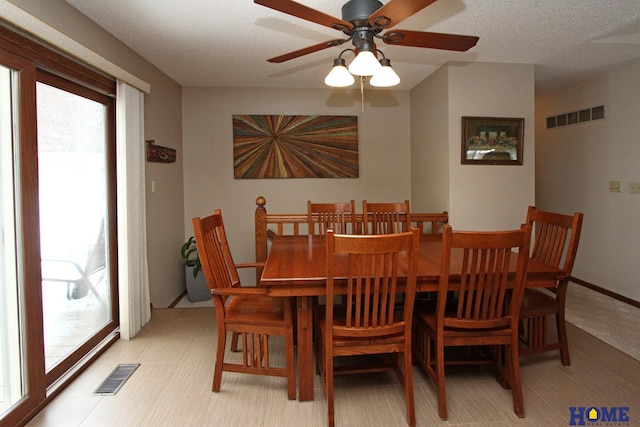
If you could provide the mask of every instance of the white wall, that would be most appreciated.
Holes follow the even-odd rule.
[[[412,162],[413,172],[412,191],[417,203],[426,208],[430,206],[427,199],[439,201],[433,205],[433,210],[449,210],[450,223],[454,228],[480,230],[515,229],[526,220],[527,206],[534,203],[534,78],[532,65],[477,63],[450,63],[432,75],[411,91],[411,120],[412,136],[414,158]],[[525,121],[524,129],[523,166],[461,165],[461,116],[492,117],[523,117]],[[421,172],[420,168],[432,169]]]
[[[508,228],[518,228],[526,219],[527,206],[534,203],[535,192],[534,123],[534,65],[475,63],[449,64],[450,107],[449,112],[450,136],[450,149],[449,156],[451,188],[450,194],[451,202],[450,211],[452,224],[460,228],[485,229],[492,230]],[[461,116],[498,117],[524,117],[523,165],[494,166],[490,165],[461,165]]]
[[[629,193],[629,182],[640,182],[640,122],[638,114],[640,110],[640,63],[635,63],[567,88],[539,95],[536,99],[536,205],[542,209],[571,214],[575,211],[584,212],[584,218],[581,239],[572,276],[640,302],[640,244],[638,240],[640,233],[640,195]],[[546,130],[546,117],[600,105],[605,105],[606,119]],[[622,193],[608,192],[608,183],[613,180],[623,181]]]
[[[448,155],[449,151],[449,88],[447,67],[442,67],[411,90],[411,146],[412,160],[411,164],[412,184],[412,210],[418,212],[440,212],[450,209],[450,188]]]
[[[307,200],[330,202],[355,200],[359,212],[363,198],[372,201],[402,201],[411,197],[409,114],[409,93],[365,89],[365,111],[361,112],[360,91],[348,90],[253,89],[188,87],[183,89],[183,149],[185,198],[184,207],[184,236],[193,235],[191,219],[196,216],[206,216],[217,208],[221,208],[236,263],[255,260],[254,233],[255,199],[263,195],[267,201],[267,211],[278,213],[305,213]],[[233,114],[304,115],[358,115],[359,163],[359,178],[328,179],[233,179],[233,149],[232,118]]]

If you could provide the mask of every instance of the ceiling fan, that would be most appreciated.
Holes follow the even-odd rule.
[[[348,37],[344,39],[334,39],[268,59],[268,62],[280,63],[331,47],[338,46],[349,41],[353,43],[356,53],[363,51],[380,52],[375,46],[375,38],[382,40],[385,44],[394,45],[460,51],[466,51],[476,45],[479,38],[474,36],[458,35],[395,29],[391,31],[382,32],[393,27],[437,0],[390,0],[384,5],[378,0],[349,0],[342,7],[342,20],[291,0],[254,0],[254,3],[343,32]]]

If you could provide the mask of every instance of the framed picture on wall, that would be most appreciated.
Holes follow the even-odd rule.
[[[359,174],[358,139],[357,116],[283,115],[233,115],[234,179],[308,178],[357,178]]]
[[[462,117],[461,164],[506,165],[523,165],[523,150],[524,118],[466,117]]]

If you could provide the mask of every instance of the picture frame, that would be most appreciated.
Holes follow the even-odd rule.
[[[493,165],[523,165],[524,118],[476,117],[462,116],[461,164]]]
[[[151,162],[166,163],[172,163],[176,161],[176,150],[171,148],[155,145],[155,140],[146,140],[146,155],[147,161]]]
[[[233,128],[233,163],[235,179],[341,178],[359,178],[358,125],[358,116],[292,115],[240,115],[234,114],[232,118]]]

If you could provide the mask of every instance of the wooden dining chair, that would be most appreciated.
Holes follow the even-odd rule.
[[[326,287],[327,303],[323,306],[315,306],[316,330],[316,364],[323,381],[328,407],[328,425],[334,426],[334,375],[376,372],[394,370],[404,389],[407,423],[411,426],[415,426],[415,415],[411,355],[411,324],[416,285],[416,276],[419,247],[419,232],[416,227],[407,232],[390,235],[336,235],[331,230],[327,232],[327,283]],[[334,365],[335,358],[356,355],[386,355],[386,363]],[[336,267],[340,262],[345,267],[346,280],[336,278]],[[395,309],[395,302],[399,295],[404,295],[403,313],[399,314]],[[346,304],[337,306],[333,303],[335,294],[346,294]],[[406,276],[406,281],[398,278]]]
[[[296,398],[292,312],[290,298],[269,298],[265,289],[253,287],[242,287],[238,275],[237,268],[246,267],[257,267],[257,263],[234,264],[224,228],[221,211],[218,209],[211,215],[204,218],[194,217],[192,221],[199,256],[204,274],[215,306],[218,338],[212,390],[216,392],[220,391],[222,371],[285,377],[287,381],[288,398],[292,400]],[[242,363],[224,362],[227,331],[242,338]],[[269,336],[280,336],[284,337],[285,355],[285,367],[272,367],[269,355]]]
[[[438,297],[435,311],[423,309],[417,305],[414,311],[414,328],[413,347],[415,359],[422,365],[434,382],[437,388],[439,417],[444,420],[448,417],[446,401],[445,376],[445,348],[465,346],[504,346],[507,353],[503,356],[499,348],[494,351],[499,378],[507,381],[512,388],[514,412],[520,417],[525,416],[521,385],[518,346],[518,322],[526,275],[531,227],[524,224],[520,230],[487,232],[473,232],[453,231],[450,225],[444,225]],[[451,251],[462,251],[462,265],[451,264]],[[510,268],[511,257],[517,257],[517,266],[514,276]],[[453,301],[446,297],[451,290],[455,290],[457,298]],[[506,372],[502,372],[503,357],[506,363]]]
[[[421,231],[421,235],[426,236],[442,236],[442,228],[449,220],[448,211],[441,211],[443,212],[431,213],[411,213],[411,223]]]
[[[583,219],[583,214],[579,212],[569,215],[541,211],[532,206],[528,206],[527,223],[533,227],[535,237],[530,257],[563,270],[555,286],[548,291],[533,289],[527,289],[524,294],[520,317],[522,322],[521,341],[524,345],[520,352],[522,356],[554,350],[560,350],[561,362],[564,366],[570,366],[570,360],[565,319],[565,304],[567,290],[578,247]],[[546,324],[547,316],[555,316],[557,340],[549,342]]]
[[[410,204],[409,200],[399,203],[371,203],[363,200],[363,234],[387,234],[405,232],[409,230],[411,226]]]
[[[355,201],[353,199],[348,203],[313,203],[309,200],[307,213],[309,234],[314,235],[325,235],[328,229],[332,229],[335,233],[344,234],[355,234],[356,230],[355,219]]]

